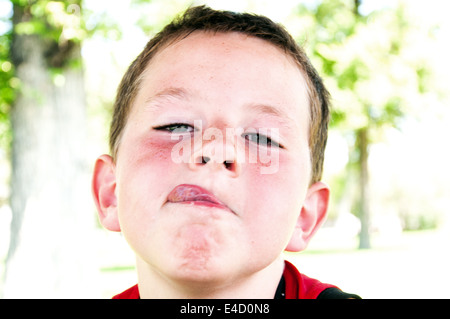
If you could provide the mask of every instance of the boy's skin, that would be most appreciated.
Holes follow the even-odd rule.
[[[284,269],[283,250],[300,251],[305,249],[310,239],[325,219],[329,197],[329,187],[321,181],[311,185],[311,162],[308,142],[309,102],[304,76],[292,58],[278,48],[264,40],[237,33],[209,33],[197,31],[159,51],[148,66],[122,136],[116,160],[104,154],[96,162],[93,181],[93,192],[102,225],[111,231],[121,231],[136,254],[140,298],[273,298]],[[172,123],[185,123],[192,126],[200,119],[204,130],[211,128],[219,129],[225,137],[228,128],[277,128],[280,135],[271,137],[283,147],[267,146],[278,158],[278,170],[272,174],[261,174],[262,162],[237,161],[242,154],[245,158],[256,149],[242,134],[234,139],[216,140],[204,139],[200,148],[193,148],[190,163],[175,163],[171,156],[172,148],[182,139],[191,142],[190,127],[175,140],[168,130],[154,129]],[[196,204],[168,202],[168,195],[179,184],[197,185],[210,192],[224,205],[212,207],[202,202]],[[217,148],[223,148],[224,152],[216,152]],[[210,159],[205,164],[201,157]]]

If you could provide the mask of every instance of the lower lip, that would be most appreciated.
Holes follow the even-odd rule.
[[[226,206],[219,204],[207,201],[181,201],[175,203],[181,204],[185,204],[198,206],[202,206],[216,208],[224,209],[229,211],[229,210]]]

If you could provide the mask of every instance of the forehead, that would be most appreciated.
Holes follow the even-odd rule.
[[[226,33],[209,33],[197,31],[185,37],[174,41],[158,51],[148,65],[142,75],[139,95],[146,101],[156,96],[167,96],[167,92],[174,92],[174,88],[180,92],[189,92],[185,96],[198,96],[205,99],[216,100],[231,104],[238,103],[264,105],[269,106],[256,108],[279,113],[285,113],[294,118],[299,112],[300,108],[304,114],[304,109],[309,110],[309,102],[305,81],[302,72],[295,60],[279,48],[264,40],[254,37],[234,32]]]
[[[275,69],[280,72],[293,71],[298,76],[303,79],[303,75],[298,65],[291,56],[287,54],[281,49],[265,40],[237,32],[219,33],[197,31],[180,39],[176,39],[161,47],[155,55],[150,61],[144,72],[144,77],[150,72],[157,71],[162,67],[166,68],[169,63],[171,67],[178,67],[182,64],[190,64],[190,66],[206,67],[212,63],[216,72],[223,71],[223,68],[227,68],[230,72],[237,71],[242,74],[246,74],[250,71],[266,71]],[[231,68],[240,62],[240,63],[254,62],[248,64],[246,68],[237,70]]]

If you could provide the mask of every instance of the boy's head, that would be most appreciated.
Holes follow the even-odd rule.
[[[93,181],[93,191],[102,224],[110,230],[121,231],[136,254],[140,281],[164,282],[177,287],[199,287],[205,284],[220,286],[235,284],[263,270],[272,269],[284,250],[302,251],[325,218],[329,195],[329,188],[320,181],[328,120],[328,95],[320,79],[303,52],[283,29],[264,17],[215,11],[204,7],[191,8],[183,17],[168,26],[150,42],[126,73],[119,88],[111,131],[111,156],[103,155],[97,160]],[[271,174],[260,174],[267,163],[260,158],[261,153],[277,157],[277,170]],[[174,150],[188,150],[189,161],[174,162]]]
[[[112,157],[116,161],[123,131],[126,125],[129,114],[141,85],[143,73],[156,53],[178,40],[188,36],[195,31],[201,31],[213,33],[225,33],[236,32],[262,39],[281,49],[295,61],[304,76],[307,85],[309,104],[309,130],[308,141],[312,166],[311,179],[311,184],[320,180],[322,176],[325,148],[328,134],[329,110],[329,94],[320,77],[303,50],[286,30],[280,25],[275,23],[266,17],[244,13],[225,12],[213,10],[203,6],[188,9],[184,15],[175,20],[149,41],[145,48],[131,65],[125,74],[119,87],[114,107],[113,120],[111,124],[109,145]]]

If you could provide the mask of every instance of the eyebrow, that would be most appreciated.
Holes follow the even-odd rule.
[[[160,109],[161,105],[157,101],[162,100],[174,98],[180,100],[189,100],[192,95],[190,92],[185,89],[180,87],[168,87],[147,98],[145,102],[148,107]],[[251,103],[245,106],[246,109],[259,115],[266,115],[271,116],[276,118],[285,126],[289,128],[292,121],[293,121],[291,117],[287,114],[276,107],[268,104],[256,103]]]
[[[273,106],[264,104],[249,104],[248,109],[257,113],[262,114],[270,115],[278,117],[282,119],[286,118],[286,115],[277,108]]]
[[[155,101],[173,98],[186,100],[189,99],[190,94],[184,89],[183,88],[175,87],[169,87],[149,97],[145,100],[145,104],[149,106],[156,107],[160,105]]]
[[[254,112],[259,115],[268,115],[277,118],[285,127],[289,128],[292,124],[293,120],[290,116],[276,107],[271,105],[265,104],[251,104],[246,107],[251,111]]]

